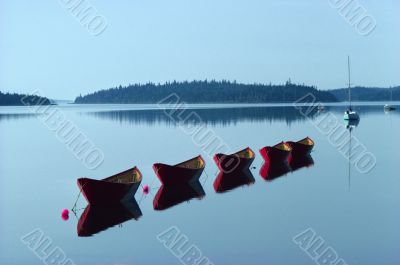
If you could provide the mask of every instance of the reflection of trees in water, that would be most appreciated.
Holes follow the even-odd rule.
[[[198,109],[177,110],[172,116],[175,120],[180,120],[178,116],[184,119],[188,117],[191,112],[197,113],[202,121],[208,124],[217,124],[228,125],[232,123],[247,121],[250,122],[279,121],[283,121],[290,125],[294,121],[305,121],[306,119],[296,108],[289,106],[279,106],[269,107],[238,107]],[[173,110],[165,110],[153,109],[151,110],[99,111],[93,112],[80,112],[80,113],[103,119],[107,119],[119,122],[124,122],[138,124],[150,124],[161,123],[174,124],[173,120],[167,115]],[[375,106],[352,106],[361,116],[372,114],[384,114],[383,105]],[[0,122],[10,120],[35,118],[36,114],[30,113],[0,113]],[[330,111],[340,116],[342,115],[346,107],[344,106],[327,106],[325,112],[318,113],[315,107],[309,116],[314,119],[319,115],[323,115]],[[193,114],[187,120],[193,124],[200,123]],[[400,115],[400,110],[390,112],[390,115]],[[305,113],[309,107],[303,107]]]
[[[18,114],[0,114],[0,122],[3,121],[12,120],[23,119],[34,118],[35,116],[35,114],[27,113],[22,113]]]
[[[288,125],[295,121],[305,121],[306,119],[295,107],[248,107],[245,108],[231,108],[209,109],[164,110],[139,110],[117,111],[90,112],[85,114],[91,115],[98,118],[104,119],[108,119],[119,122],[124,122],[138,124],[144,123],[149,124],[161,123],[174,124],[174,121],[184,121],[194,125],[203,122],[213,125],[219,124],[226,125],[239,122],[285,121]],[[310,117],[314,117],[317,112],[313,111],[310,115]]]
[[[208,108],[177,110],[158,110],[160,109],[147,110],[104,111],[84,113],[102,119],[107,119],[123,123],[146,124],[165,123],[174,125],[174,121],[178,121],[183,120],[191,124],[197,124],[201,121],[207,124],[215,125],[220,124],[225,125],[234,124],[238,122],[248,122],[281,121],[285,122],[289,125],[294,122],[299,121],[305,121],[307,118],[303,116],[299,110],[290,106],[282,106],[270,107],[247,107],[225,108]],[[315,108],[303,107],[303,112],[305,113],[311,110],[309,117],[313,119],[319,115],[323,115],[330,111],[336,114],[340,115],[344,112],[345,106],[329,106],[324,112],[320,113]],[[383,106],[355,106],[354,108],[361,114],[383,114]]]

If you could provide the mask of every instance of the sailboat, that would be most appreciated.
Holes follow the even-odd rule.
[[[349,108],[345,111],[344,116],[344,120],[359,120],[359,116],[356,112],[352,110],[351,99],[351,83],[350,66],[350,59],[348,56],[348,75],[349,81],[348,86],[349,104]]]
[[[391,111],[396,109],[395,106],[389,104],[385,104],[384,106],[384,110],[385,112],[387,111]],[[390,88],[390,100],[392,103],[393,99],[393,90],[394,89]]]

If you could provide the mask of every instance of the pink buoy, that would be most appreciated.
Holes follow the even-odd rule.
[[[149,192],[149,186],[148,185],[144,185],[143,188],[143,192],[146,196]]]
[[[63,209],[61,214],[62,220],[66,221],[67,220],[69,219],[69,210],[67,209]]]
[[[69,219],[69,215],[62,215],[61,218],[62,216],[62,220],[67,221]]]

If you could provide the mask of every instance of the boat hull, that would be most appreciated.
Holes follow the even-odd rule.
[[[96,180],[87,178],[81,178],[77,180],[77,182],[79,188],[82,192],[88,203],[94,205],[104,205],[117,204],[122,202],[131,200],[134,196],[141,182],[132,183],[128,184],[120,183],[114,183],[100,180]]]
[[[289,141],[287,142],[286,142],[292,149],[291,154],[296,155],[305,155],[310,154],[314,146],[315,145],[308,145],[297,142]]]
[[[356,112],[350,111],[346,111],[344,114],[344,120],[359,120],[359,116]]]
[[[220,171],[227,173],[234,172],[234,171],[248,169],[251,165],[253,162],[255,157],[248,158],[240,157],[239,155],[235,154],[228,155],[224,154],[215,154],[213,158]]]
[[[188,168],[177,166],[173,166],[160,163],[157,163],[152,166],[155,172],[162,185],[176,185],[187,184],[193,182],[198,181],[204,169],[204,166],[200,168]]]
[[[272,161],[283,162],[287,161],[288,158],[290,154],[290,151],[278,149],[273,147],[268,147],[270,146],[260,149],[260,153],[266,162],[267,161]]]
[[[396,107],[395,107],[391,105],[385,105],[384,108],[385,111],[391,111],[396,110]]]

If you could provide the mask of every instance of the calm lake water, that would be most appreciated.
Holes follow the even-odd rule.
[[[257,264],[315,264],[308,254],[292,241],[293,237],[311,227],[347,264],[380,265],[400,264],[400,177],[398,172],[400,137],[400,110],[385,114],[382,105],[355,106],[360,115],[360,123],[351,132],[376,158],[376,166],[367,173],[359,172],[342,154],[314,124],[324,115],[333,114],[342,126],[344,105],[329,106],[324,113],[312,112],[307,119],[294,107],[281,105],[258,105],[253,107],[244,105],[195,105],[190,107],[203,121],[189,120],[191,126],[205,126],[228,145],[233,152],[249,146],[257,153],[251,173],[254,178],[254,185],[245,185],[224,193],[216,193],[213,186],[218,170],[208,152],[203,150],[162,110],[150,105],[108,105],[86,106],[73,105],[57,106],[104,154],[104,162],[94,170],[86,168],[41,120],[24,107],[0,107],[0,236],[0,264],[44,264],[20,238],[38,228],[52,241],[46,252],[58,247],[77,265],[109,264],[122,265],[149,265],[182,264],[180,258],[174,255],[156,236],[173,226],[189,239],[186,247],[197,246],[205,257],[215,265]],[[61,220],[61,209],[72,208],[79,191],[75,180],[82,176],[101,179],[136,165],[143,174],[143,184],[149,185],[152,191],[145,197],[140,189],[135,196],[142,215],[139,219],[131,219],[88,237],[78,237],[78,220],[87,204],[83,197],[79,198],[77,218],[71,213],[68,221]],[[201,178],[201,187],[206,195],[202,198],[185,201],[162,211],[153,210],[153,200],[160,186],[151,164],[158,162],[174,164],[199,155],[206,159],[206,168]],[[312,156],[314,165],[289,172],[271,181],[264,180],[259,174],[263,161],[257,150],[264,146],[275,144],[283,140],[297,140],[310,136],[316,143]],[[118,218],[127,219],[132,217],[123,210],[104,212],[92,209],[91,229]],[[345,130],[344,137],[350,137],[350,130]]]

